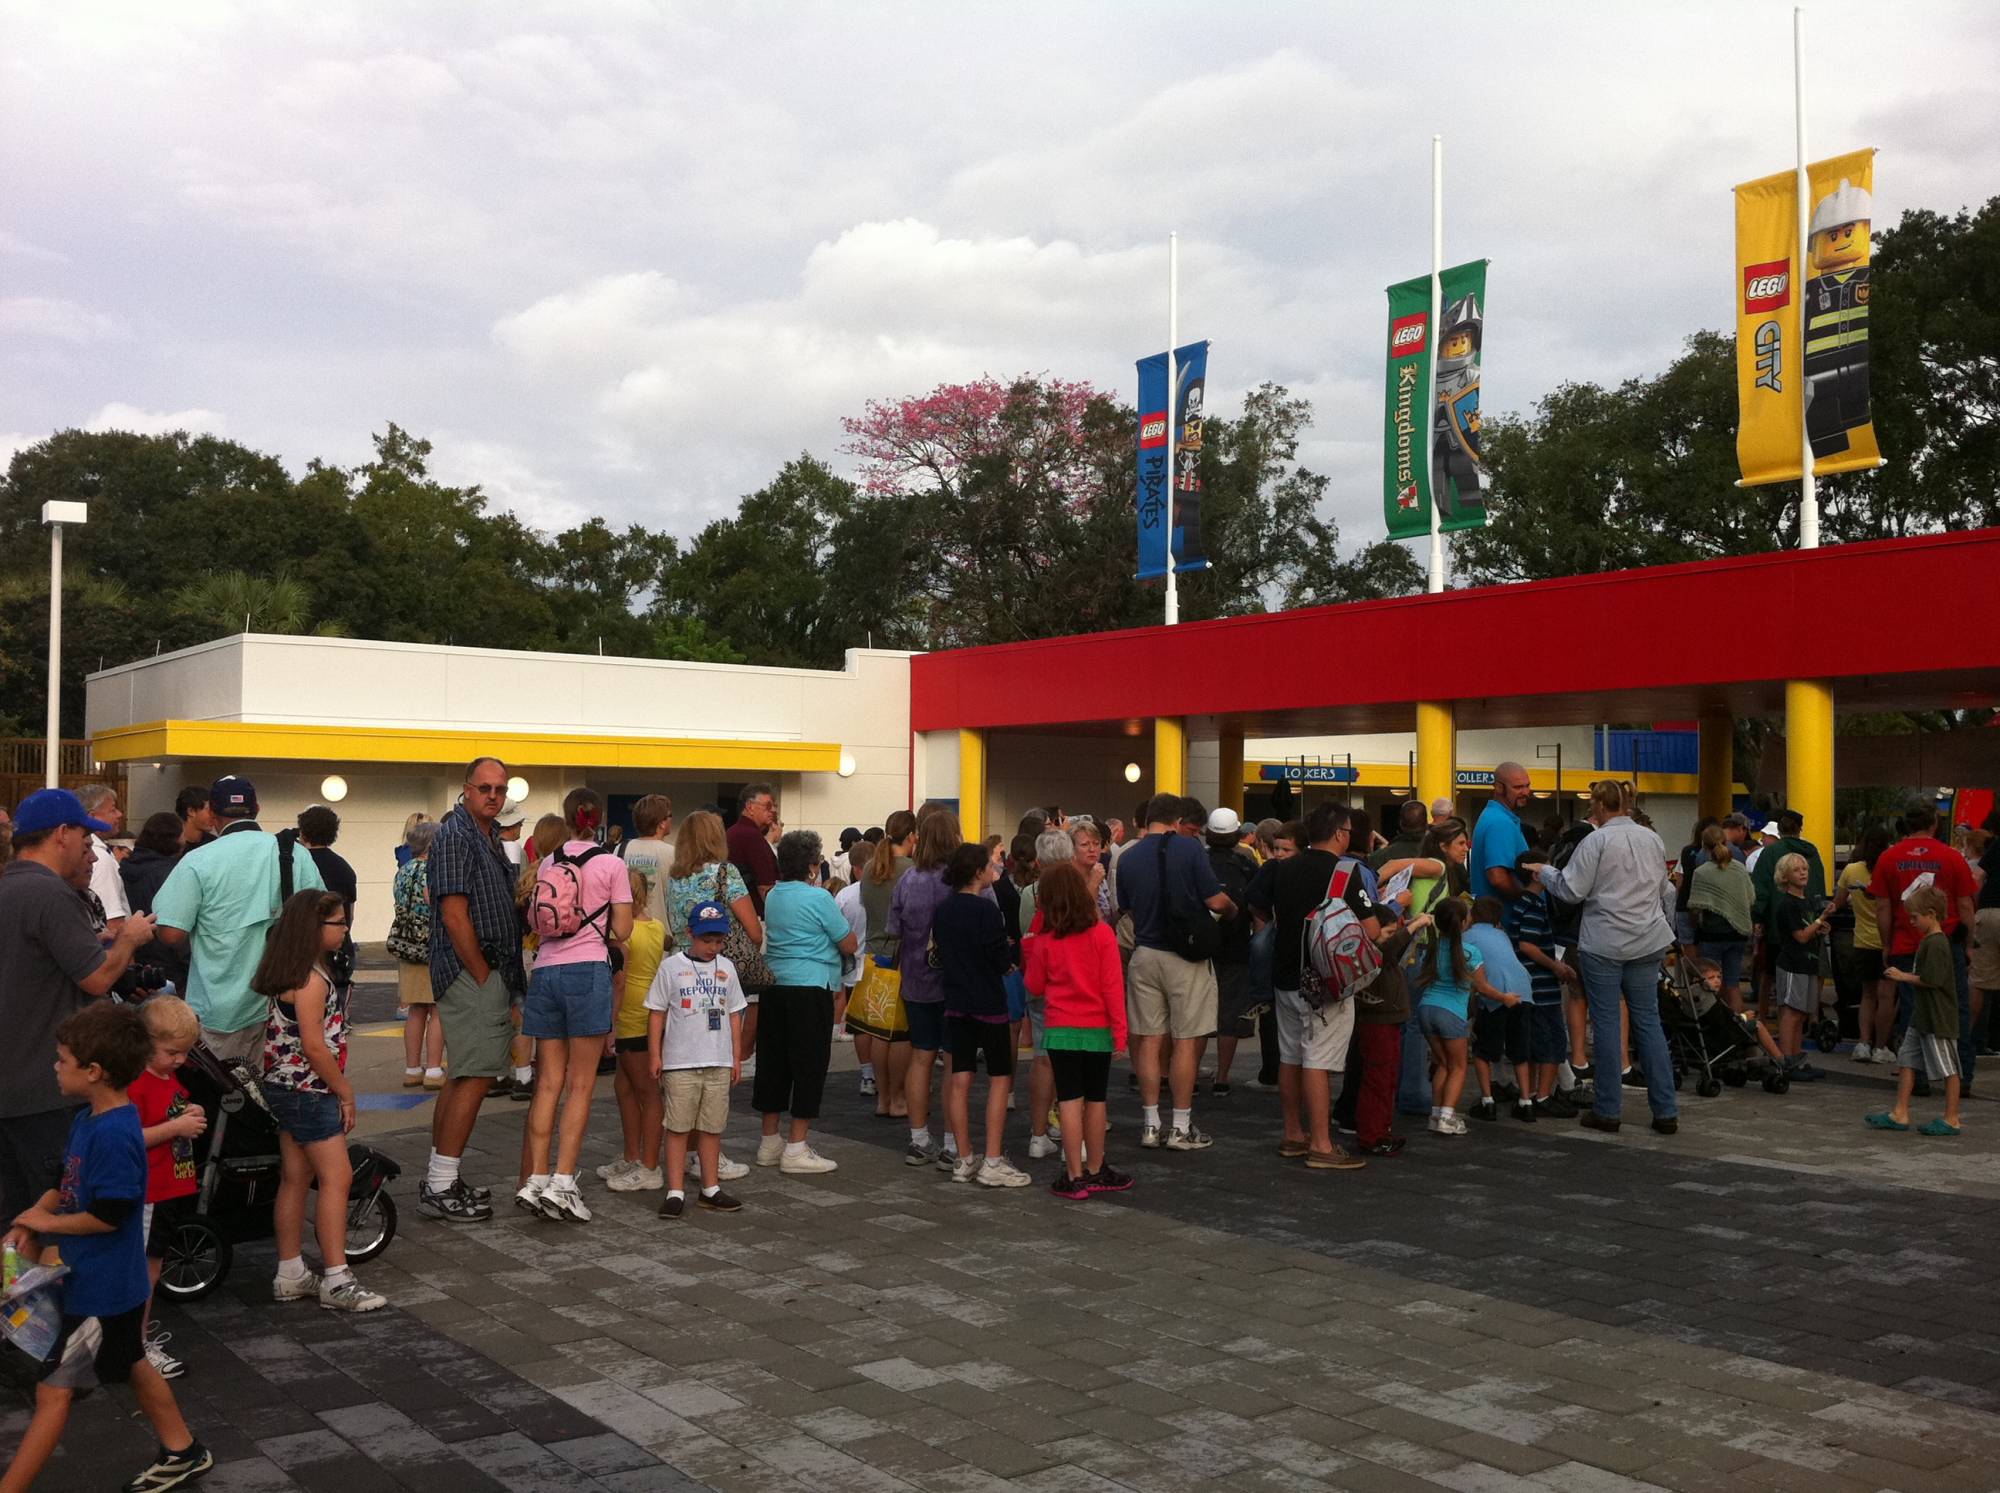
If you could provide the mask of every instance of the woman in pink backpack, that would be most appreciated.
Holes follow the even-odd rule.
[[[559,1221],[586,1222],[592,1217],[579,1192],[577,1173],[596,1080],[596,1069],[613,1026],[612,944],[629,938],[633,919],[629,876],[623,862],[594,838],[602,822],[602,802],[593,790],[577,787],[564,800],[565,841],[538,863],[525,911],[529,928],[538,938],[538,950],[523,1006],[522,1035],[535,1039],[536,1083],[527,1125],[528,1177],[514,1199],[521,1209]],[[559,1104],[561,1109],[561,1133],[553,1172],[549,1158]]]

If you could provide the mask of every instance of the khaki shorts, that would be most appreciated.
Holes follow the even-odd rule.
[[[493,970],[484,984],[476,983],[467,971],[461,970],[435,1001],[453,1078],[496,1078],[510,1071],[510,1047],[515,1034],[511,1014],[511,996],[501,972]]]
[[[399,975],[398,998],[401,1005],[408,1006],[434,1003],[436,998],[432,986],[428,965],[403,962],[398,965]]]
[[[2000,908],[1989,907],[1976,910],[1972,943],[1968,951],[1970,984],[1980,990],[2000,990]]]
[[[731,1069],[719,1067],[668,1070],[664,1075],[664,1129],[679,1134],[694,1132],[720,1134],[726,1126]]]
[[[201,1029],[201,1041],[215,1057],[226,1065],[232,1062],[240,1062],[254,1075],[260,1075],[266,1032],[266,1023],[260,1022],[255,1025],[227,1032],[217,1031],[204,1025]]]
[[[1179,1040],[1213,1035],[1217,1027],[1218,988],[1213,966],[1209,961],[1189,961],[1162,950],[1140,947],[1134,951],[1127,973],[1128,1018],[1131,1036],[1169,1035]]]
[[[1276,1025],[1280,1064],[1327,1072],[1344,1072],[1356,1019],[1355,1002],[1351,998],[1315,1012],[1307,1007],[1297,991],[1275,991]]]

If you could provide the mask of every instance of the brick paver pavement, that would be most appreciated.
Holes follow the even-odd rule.
[[[822,1147],[842,1169],[817,1180],[753,1171],[743,1214],[656,1221],[657,1194],[589,1193],[598,1221],[566,1228],[506,1211],[491,1226],[451,1227],[415,1219],[367,1276],[397,1307],[359,1320],[263,1301],[269,1249],[245,1248],[228,1290],[169,1319],[193,1366],[177,1388],[225,1459],[208,1488],[652,1488],[1097,1493],[1240,1489],[1671,1489],[1952,1490],[2000,1487],[2000,1320],[1994,1294],[1997,1126],[1980,1100],[1961,1143],[1871,1135],[1857,1117],[1883,1097],[1881,1070],[1851,1071],[1835,1057],[1836,1080],[1774,1099],[1754,1089],[1685,1103],[1679,1137],[1497,1122],[1458,1142],[1418,1135],[1407,1157],[1354,1174],[1310,1173],[1274,1157],[1275,1095],[1244,1090],[1198,1109],[1219,1144],[1200,1156],[1136,1153],[1132,1102],[1118,1095],[1112,1155],[1141,1179],[1133,1194],[1070,1205],[1037,1188],[994,1193],[901,1165],[902,1127],[873,1121],[845,1078],[835,1081]],[[48,1487],[105,1486],[143,1461],[147,1440],[122,1398],[102,1394],[78,1408],[75,1434]],[[488,1105],[467,1172],[500,1188],[511,1176],[522,1106]],[[412,1129],[379,1137],[416,1175],[426,1136]],[[593,1162],[617,1130],[607,1102],[595,1122]],[[749,1155],[748,1116],[737,1114],[732,1149]],[[0,1413],[0,1446],[17,1434],[20,1415]]]

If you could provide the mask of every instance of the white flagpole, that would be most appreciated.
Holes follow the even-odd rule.
[[[1176,359],[1178,310],[1177,299],[1177,232],[1170,232],[1168,254],[1167,407],[1167,446],[1169,466],[1167,485],[1165,623],[1170,626],[1178,622],[1178,604],[1176,562],[1173,543],[1176,502],[1175,496],[1178,466],[1177,389],[1177,370]]]
[[[1804,86],[1804,6],[1794,8],[1796,160],[1796,187],[1798,235],[1798,253],[1792,289],[1798,312],[1799,343],[1796,358],[1801,409],[1801,441],[1800,548],[1813,549],[1819,546],[1819,515],[1811,438],[1804,419],[1808,385],[1802,372],[1809,317],[1804,291],[1809,277],[1809,228],[1812,203],[1807,158],[1806,109]]]
[[[1442,201],[1442,135],[1433,135],[1432,160],[1433,212],[1433,262],[1430,283],[1428,333],[1429,359],[1424,414],[1419,424],[1420,457],[1434,480],[1433,447],[1437,392],[1437,359],[1440,351],[1441,281],[1443,250]],[[1435,594],[1445,589],[1446,557],[1440,522],[1439,495],[1433,479],[1430,503],[1430,541],[1428,591]]]

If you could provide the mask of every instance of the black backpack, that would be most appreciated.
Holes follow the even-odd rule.
[[[1213,959],[1221,941],[1221,927],[1205,906],[1190,893],[1176,884],[1170,873],[1167,844],[1173,833],[1169,832],[1156,839],[1158,875],[1159,911],[1163,940],[1168,950],[1191,963]]]

